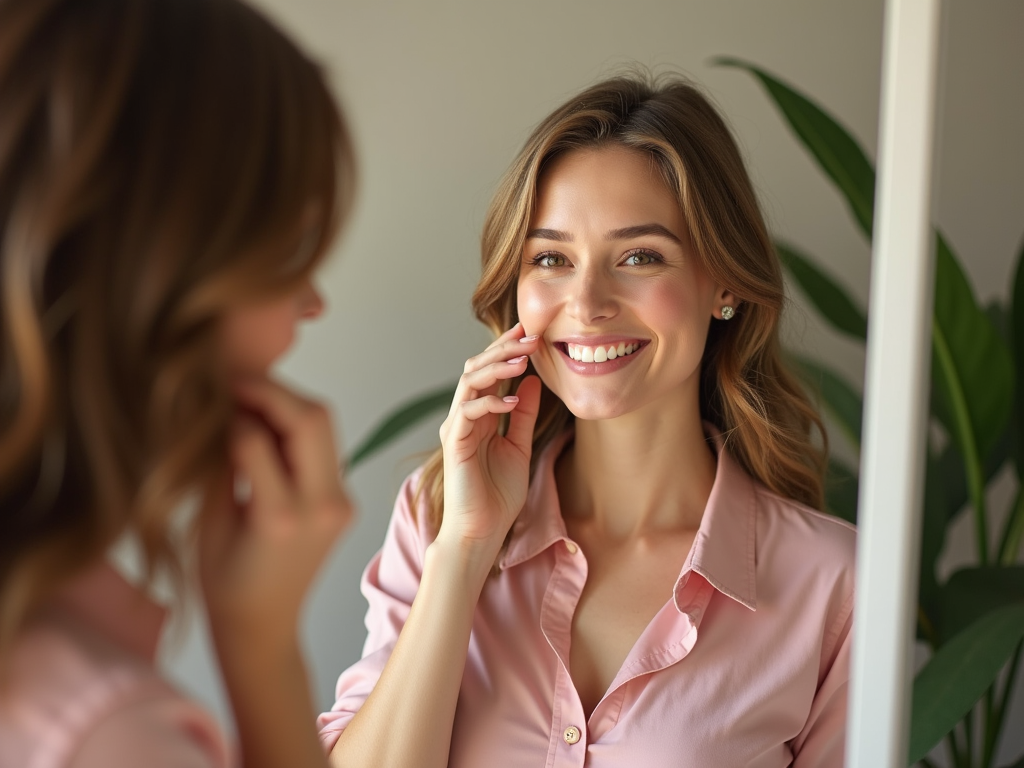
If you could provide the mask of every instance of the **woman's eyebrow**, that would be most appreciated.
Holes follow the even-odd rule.
[[[649,235],[660,236],[682,245],[681,239],[661,224],[653,223],[648,223],[611,230],[606,233],[606,239],[611,240],[627,239]],[[537,228],[529,231],[525,239],[541,239],[558,242],[573,242],[573,236],[568,232],[547,228]]]
[[[562,242],[572,242],[573,238],[569,233],[557,230],[545,228],[539,228],[528,231],[525,239],[541,239]]]
[[[606,234],[606,238],[610,240],[627,239],[648,235],[660,236],[682,245],[681,239],[661,224],[653,223],[648,223],[611,230]]]

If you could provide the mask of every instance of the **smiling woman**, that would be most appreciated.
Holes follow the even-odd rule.
[[[321,736],[338,766],[546,765],[551,766],[836,766],[843,754],[853,583],[853,528],[821,513],[823,455],[811,439],[820,419],[782,364],[777,330],[784,300],[781,273],[739,152],[725,124],[699,90],[687,82],[619,78],[596,85],[563,105],[539,126],[507,173],[489,212],[483,235],[483,272],[473,306],[498,339],[466,365],[441,436],[442,448],[401,492],[384,546],[366,570],[362,588],[370,603],[364,658],[340,676],[334,709],[321,716]]]

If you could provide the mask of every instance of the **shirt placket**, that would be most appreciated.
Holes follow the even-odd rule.
[[[582,705],[571,679],[569,664],[572,619],[587,578],[588,568],[585,557],[574,542],[563,540],[555,545],[555,565],[547,586],[540,613],[541,630],[559,661],[556,672],[547,768],[581,767],[585,765],[588,741],[587,724]]]

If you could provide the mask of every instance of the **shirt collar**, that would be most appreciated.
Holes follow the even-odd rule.
[[[146,594],[131,584],[109,564],[104,561],[93,567],[60,589],[56,597],[57,603],[117,645],[150,662],[154,661],[167,612],[165,608],[152,601]]]
[[[726,438],[712,425],[705,423],[704,428],[717,455],[717,467],[714,483],[693,545],[674,588],[674,598],[677,608],[681,607],[680,597],[691,573],[698,573],[718,591],[752,610],[756,610],[756,497],[754,481],[729,454],[726,448]],[[512,527],[508,546],[500,562],[501,571],[530,559],[557,542],[569,540],[561,513],[554,472],[555,462],[573,436],[571,429],[561,435],[544,448],[538,459],[524,507]]]

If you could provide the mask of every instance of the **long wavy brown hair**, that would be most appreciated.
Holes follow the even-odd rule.
[[[715,282],[730,289],[741,301],[732,321],[712,322],[701,364],[700,409],[702,418],[721,428],[729,451],[749,474],[779,494],[819,509],[823,503],[823,483],[827,439],[818,413],[783,361],[779,336],[780,319],[785,301],[781,269],[739,150],[726,123],[700,89],[680,77],[654,78],[639,73],[606,80],[573,97],[540,123],[505,174],[486,216],[482,239],[482,275],[471,302],[477,317],[498,336],[517,322],[517,281],[527,229],[536,203],[538,179],[555,156],[571,151],[615,144],[648,154],[677,198],[703,269]],[[533,443],[533,458],[556,436],[569,427],[574,417],[550,389],[544,386]],[[439,528],[443,510],[443,456],[438,449],[428,461],[419,486],[434,526]],[[826,449],[815,444],[814,432]]]
[[[170,523],[184,498],[221,476],[226,464],[226,436],[232,408],[217,348],[219,320],[228,309],[288,290],[309,276],[327,251],[353,199],[354,165],[348,130],[318,67],[264,17],[238,0],[0,0],[0,653],[32,608],[57,585],[97,560],[126,530],[139,535],[151,574],[164,567],[181,576]]]

